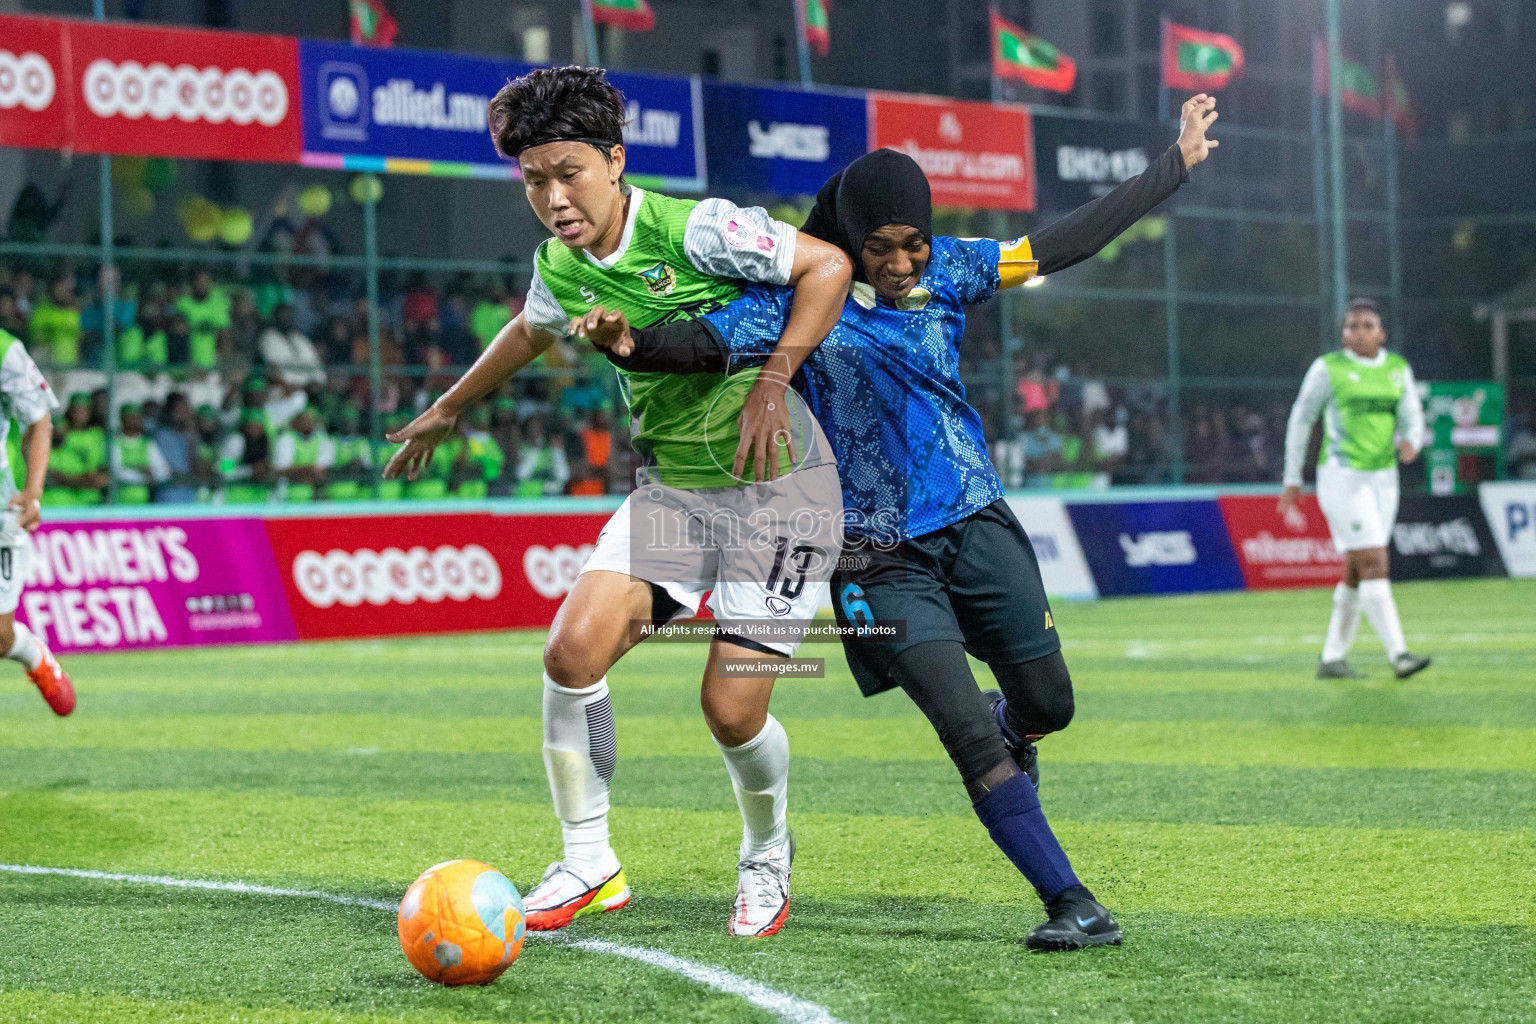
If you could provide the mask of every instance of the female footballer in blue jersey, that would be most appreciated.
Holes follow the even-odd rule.
[[[1139,176],[1034,235],[1009,242],[932,236],[929,183],[911,157],[886,149],[865,156],[825,183],[803,230],[852,254],[856,277],[837,327],[807,360],[795,381],[836,452],[844,495],[847,541],[832,588],[838,620],[856,634],[843,642],[850,667],[866,696],[900,685],[927,715],[962,776],[976,812],[996,844],[1034,885],[1050,917],[1027,936],[1031,949],[1066,950],[1121,942],[1121,929],[1075,874],[1040,809],[1034,739],[1065,727],[1073,715],[1072,687],[1031,543],[1003,498],[1002,484],[988,457],[979,414],[966,402],[958,366],[966,306],[986,301],[999,290],[1073,265],[1091,256],[1174,192],[1216,144],[1205,133],[1217,117],[1214,98],[1200,94],[1183,105],[1180,139]],[[576,330],[628,369],[713,373],[766,354],[780,337],[791,298],[785,289],[752,285],[738,301],[698,319],[633,331],[621,315],[595,309]],[[968,665],[967,652],[989,665],[1001,690],[982,693]],[[898,640],[871,640],[878,623],[905,628]]]

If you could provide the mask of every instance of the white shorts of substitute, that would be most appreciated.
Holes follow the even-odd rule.
[[[1335,545],[1340,552],[1387,546],[1397,517],[1399,502],[1399,478],[1397,468],[1368,471],[1323,464],[1317,470],[1317,495],[1320,507],[1328,523]]]
[[[691,490],[646,483],[630,494],[602,530],[594,550],[580,572],[607,571],[623,573],[658,586],[681,606],[672,618],[696,616],[705,593],[710,594],[707,606],[729,639],[774,653],[793,655],[822,604],[842,546],[842,496],[835,463],[798,470],[774,481],[746,486]]]
[[[14,613],[17,608],[32,556],[32,543],[29,534],[20,527],[15,509],[7,507],[0,515],[0,615]]]

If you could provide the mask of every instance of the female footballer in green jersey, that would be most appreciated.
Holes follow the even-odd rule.
[[[840,250],[753,210],[721,200],[683,201],[634,188],[623,179],[625,100],[598,69],[569,67],[535,71],[507,85],[490,103],[489,120],[498,151],[519,164],[528,201],[554,237],[539,246],[526,305],[454,387],[390,440],[402,444],[384,475],[415,477],[465,408],[522,369],[596,306],[619,309],[640,326],[724,305],[739,296],[744,280],[791,286],[795,300],[781,340],[764,369],[729,375],[620,374],[641,467],[637,489],[608,524],[551,629],[544,657],[544,756],[565,850],[524,900],[530,929],[559,929],[581,914],[618,909],[630,899],[627,881],[609,841],[607,811],[617,743],[605,674],[641,638],[634,627],[695,613],[706,590],[718,624],[705,670],[701,704],[726,763],[744,821],[731,934],[773,935],[787,916],[793,840],[786,823],[788,736],[767,710],[775,675],[726,673],[722,659],[789,656],[804,636],[841,547],[841,497],[835,461],[819,429],[787,384],[836,322],[851,278],[851,263]]]
[[[1383,644],[1396,677],[1405,679],[1430,665],[1430,659],[1409,653],[1388,579],[1388,541],[1395,522],[1399,500],[1398,462],[1413,462],[1422,444],[1424,416],[1412,371],[1403,356],[1384,350],[1386,337],[1379,308],[1368,298],[1350,302],[1342,331],[1344,347],[1316,359],[1310,367],[1290,415],[1285,444],[1284,491],[1280,504],[1281,515],[1290,513],[1300,496],[1302,465],[1314,421],[1324,414],[1324,435],[1317,473],[1317,497],[1337,547],[1345,556],[1343,578],[1335,590],[1334,607],[1317,674],[1319,678],[1359,678],[1345,660],[1354,639],[1362,607]]]

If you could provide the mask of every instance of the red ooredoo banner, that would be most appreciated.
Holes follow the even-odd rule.
[[[496,515],[489,512],[424,516],[268,519],[265,525],[300,639],[374,636],[548,626],[590,552],[607,515]]]
[[[68,148],[71,136],[68,79],[65,69],[64,27],[61,22],[14,16],[0,16],[0,145],[29,148]]]
[[[1325,519],[1313,495],[1304,495],[1287,516],[1280,516],[1275,496],[1227,496],[1218,499],[1248,589],[1277,589],[1332,585],[1340,579],[1343,558],[1334,545]]]
[[[88,152],[252,161],[297,162],[302,148],[297,39],[276,36],[0,16],[0,145],[65,149]]]
[[[1031,123],[1027,109],[971,102],[871,93],[869,99],[869,149],[887,147],[907,153],[920,165],[931,183],[934,202],[939,205],[1032,211],[1035,207]]]

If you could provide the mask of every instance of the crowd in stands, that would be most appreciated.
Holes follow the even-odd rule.
[[[0,328],[22,339],[65,405],[56,418],[46,499],[51,505],[97,505],[113,490],[118,503],[208,501],[243,502],[595,494],[627,489],[628,466],[613,441],[613,374],[602,357],[562,343],[545,354],[534,369],[472,408],[417,481],[382,481],[378,472],[394,446],[371,441],[368,309],[357,282],[340,275],[317,275],[298,288],[281,274],[255,272],[239,283],[220,281],[205,267],[178,274],[158,269],[121,281],[112,315],[116,372],[111,378],[121,429],[109,442],[105,320],[99,283],[67,266],[44,273],[29,265],[0,261]],[[384,431],[399,429],[436,397],[520,309],[512,282],[502,277],[458,277],[439,291],[420,273],[382,288],[379,316],[381,387],[377,411]]]
[[[528,372],[470,411],[419,481],[384,482],[378,472],[394,446],[371,440],[368,307],[358,278],[313,272],[300,285],[288,273],[258,266],[237,282],[218,279],[210,269],[143,265],[120,281],[113,314],[121,434],[108,444],[103,308],[95,275],[64,266],[0,260],[0,328],[22,339],[67,406],[56,420],[48,499],[55,505],[103,502],[113,480],[117,501],[284,501],[603,494],[630,490],[632,473],[613,374],[605,360],[585,346],[557,344]],[[994,460],[1007,488],[1071,488],[1167,483],[1173,455],[1164,394],[1156,385],[1110,386],[1086,369],[1023,354],[1015,392],[1002,397],[967,383],[984,418]],[[446,388],[520,308],[520,291],[510,277],[461,275],[438,285],[420,274],[381,276],[379,309],[380,427],[398,429]],[[1290,392],[1185,399],[1181,420],[1184,479],[1190,483],[1261,483],[1278,479]],[[1536,476],[1536,410],[1513,399],[1510,411],[1510,474]],[[969,379],[998,380],[996,336],[979,317],[976,344],[963,353]]]
[[[1060,365],[1049,371],[1043,360],[1019,378],[1007,430],[992,436],[991,453],[1007,488],[1073,488],[1166,482],[1173,450],[1165,428],[1167,412],[1162,392],[1156,389],[1111,387],[1081,368]],[[1279,475],[1286,418],[1292,396],[1276,394],[1265,400],[1221,404],[1197,403],[1183,414],[1182,452],[1187,483],[1254,483],[1275,481]]]

